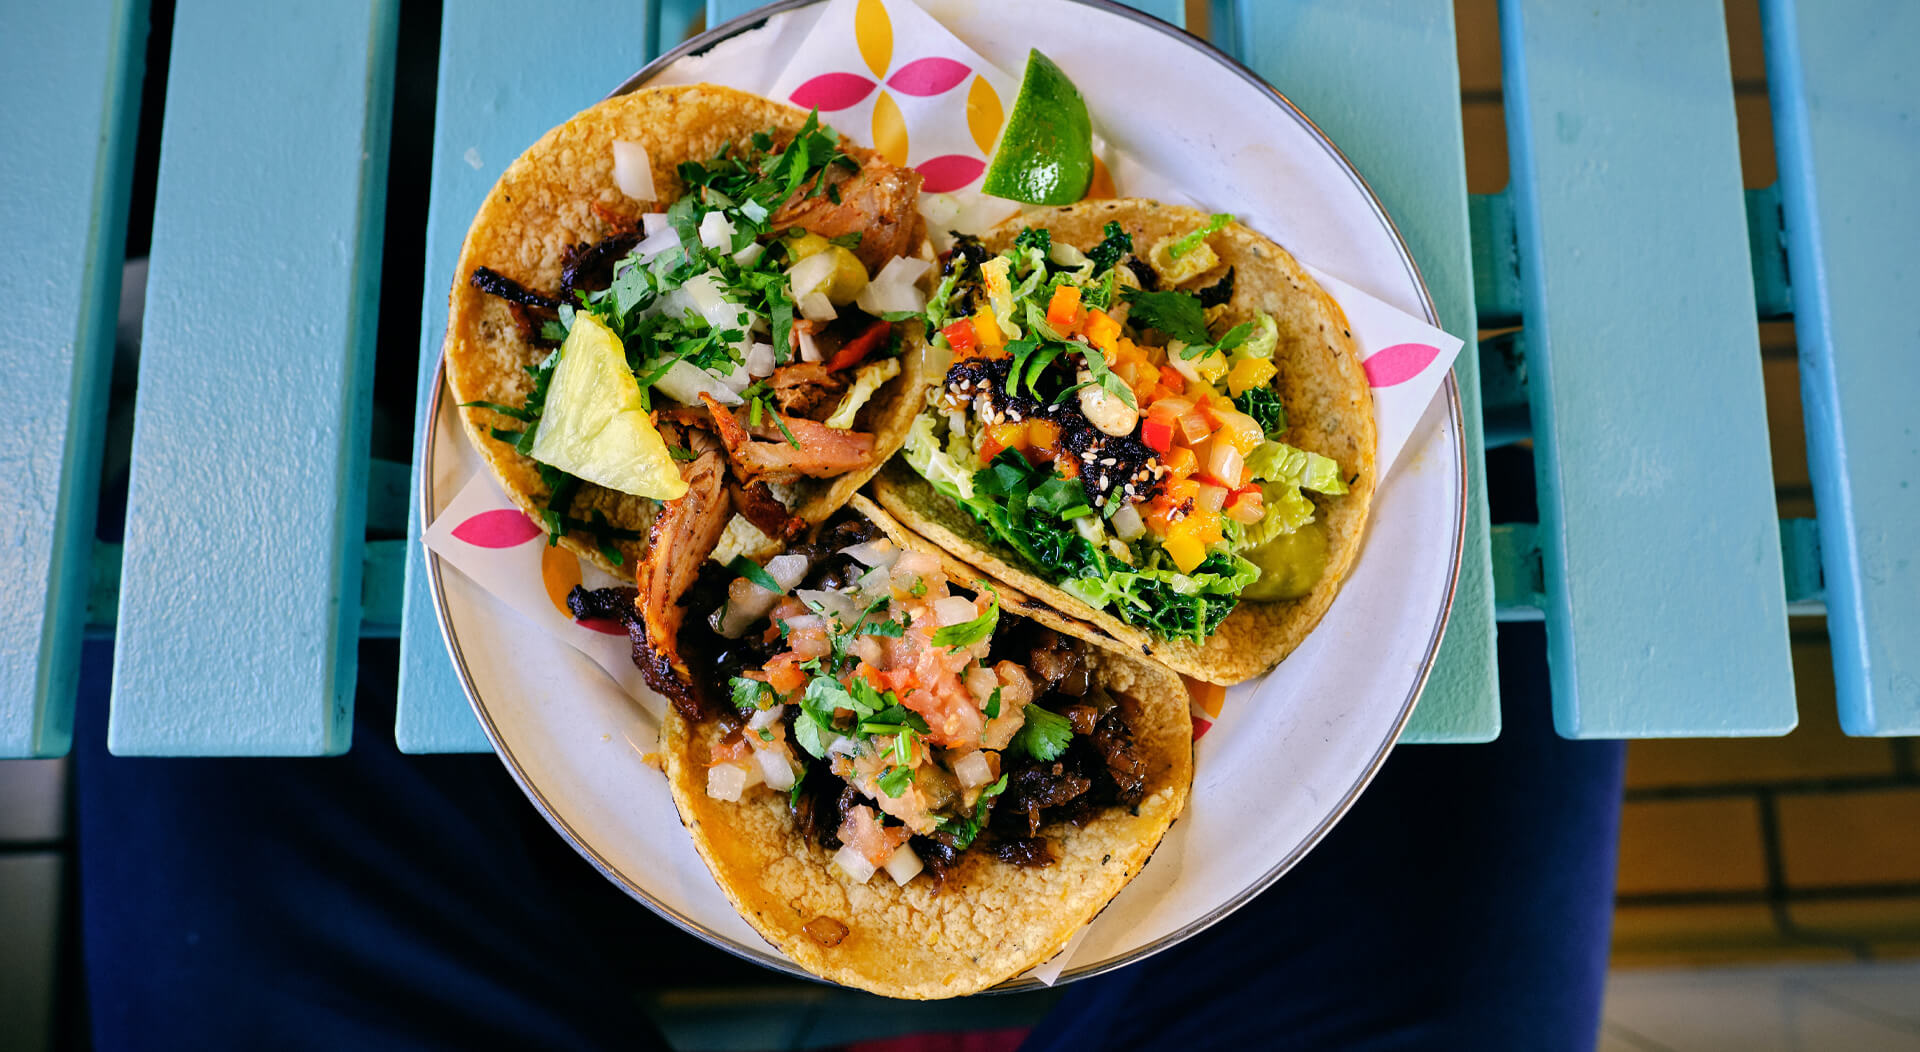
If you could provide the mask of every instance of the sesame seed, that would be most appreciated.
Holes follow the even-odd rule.
[[[1100,460],[1101,465],[1110,467],[1116,465],[1117,461],[1115,457],[1107,457]]]

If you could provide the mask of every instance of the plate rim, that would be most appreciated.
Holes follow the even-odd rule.
[[[1058,986],[1109,972],[1177,945],[1226,918],[1273,885],[1323,839],[1370,785],[1399,741],[1430,678],[1450,620],[1465,552],[1468,465],[1462,404],[1456,375],[1451,369],[1440,387],[1451,423],[1457,473],[1451,557],[1445,592],[1417,674],[1388,734],[1334,809],[1271,869],[1199,918],[1129,951],[1068,968],[1051,985]],[[494,723],[472,677],[451,623],[440,558],[421,544],[437,626],[463,692],[497,757],[548,824],[600,873],[671,924],[713,946],[747,960],[823,985],[837,985],[808,972],[766,944],[755,947],[737,942],[656,899],[610,862],[563,819],[545,793],[531,782]],[[1432,294],[1398,226],[1355,165],[1311,118],[1276,88],[1232,56],[1186,30],[1113,0],[1062,0],[1109,13],[1154,30],[1220,64],[1299,122],[1353,182],[1393,241],[1429,324],[1440,325]],[[611,98],[638,89],[674,62],[764,25],[771,17],[828,0],[776,0],[700,33],[650,61],[606,95]],[[434,508],[434,441],[446,384],[443,348],[423,422],[417,457],[417,496],[424,516]],[[1024,974],[987,990],[988,994],[1038,989],[1046,985]]]

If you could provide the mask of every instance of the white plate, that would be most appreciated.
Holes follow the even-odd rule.
[[[1327,832],[1379,768],[1410,713],[1437,651],[1458,568],[1463,531],[1464,459],[1458,395],[1450,378],[1380,488],[1362,556],[1322,624],[1278,670],[1229,691],[1225,714],[1199,744],[1192,803],[1144,871],[1091,926],[1065,976],[1090,976],[1162,949],[1215,923],[1273,882]],[[1108,140],[1154,169],[1181,174],[1193,199],[1234,213],[1308,261],[1402,309],[1438,322],[1406,245],[1364,182],[1319,130],[1264,82],[1201,42],[1123,7],[1083,0],[1024,0],[1019,20],[998,20],[983,5],[925,0],[921,5],[1001,69],[1020,70],[1029,46],[1040,43],[1080,86]],[[549,821],[604,874],[668,919],[716,945],[772,967],[804,975],[739,918],[714,884],[678,820],[662,777],[639,756],[655,747],[654,723],[585,657],[533,628],[469,580],[429,555],[429,574],[448,648],[476,713],[510,771]],[[717,80],[766,91],[784,54],[817,18],[816,0],[795,0],[718,28],[662,57],[623,86]],[[482,465],[459,429],[450,400],[436,396],[422,479],[424,503],[436,516]],[[1141,70],[1177,70],[1181,76],[1142,77]]]

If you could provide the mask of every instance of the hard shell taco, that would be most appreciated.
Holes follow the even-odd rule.
[[[700,562],[724,537],[728,552],[769,548],[831,514],[898,448],[926,386],[921,322],[932,253],[915,207],[920,177],[838,138],[805,112],[730,88],[704,85],[645,89],[602,101],[550,131],[508,167],[482,205],[465,240],[452,289],[445,352],[447,378],[469,435],[512,498],[562,543],[617,575],[630,578],[647,553],[659,509],[689,492],[692,465],[713,468],[720,495],[706,498],[698,552],[682,541],[675,557]]]
[[[1371,391],[1342,310],[1283,248],[1227,217],[1135,198],[1034,210],[951,252],[927,312],[936,360],[951,356],[900,457],[874,480],[878,502],[912,529],[1003,581],[1198,680],[1232,684],[1260,674],[1293,650],[1326,612],[1359,550],[1376,477]]]
[[[672,795],[699,852],[735,907],[764,937],[801,966],[828,980],[895,997],[934,998],[971,994],[1017,975],[1052,956],[1138,872],[1184,807],[1192,776],[1191,722],[1185,688],[1167,669],[1113,646],[1078,637],[1082,629],[1005,587],[991,586],[857,495],[850,507],[775,558],[704,576],[686,597],[691,616],[678,642],[704,671],[693,694],[676,698],[663,724],[662,750]]]

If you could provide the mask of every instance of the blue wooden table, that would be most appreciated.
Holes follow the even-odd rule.
[[[1215,0],[1205,7],[1213,44],[1273,82],[1338,142],[1396,219],[1450,331],[1520,327],[1457,364],[1470,445],[1468,547],[1445,643],[1407,740],[1477,742],[1498,734],[1495,622],[1545,620],[1558,727],[1579,738],[1782,734],[1796,723],[1787,616],[1826,615],[1843,727],[1854,735],[1920,735],[1920,431],[1903,405],[1920,386],[1920,324],[1910,312],[1920,234],[1920,81],[1907,52],[1920,35],[1920,5],[1869,0],[1762,0],[1780,183],[1742,191],[1726,30],[1719,0],[1501,1],[1511,187],[1486,198],[1467,194],[1452,0]],[[698,18],[713,26],[751,11],[750,2],[559,3],[532,20],[502,0],[444,0],[430,187],[425,201],[387,193],[399,0],[350,0],[293,8],[218,0],[180,0],[164,90],[141,91],[148,23],[142,0],[72,0],[8,14],[0,40],[0,182],[0,293],[17,313],[0,348],[15,407],[0,474],[0,757],[55,756],[68,750],[79,639],[88,631],[115,635],[110,748],[124,755],[336,754],[349,746],[358,639],[400,635],[398,744],[415,752],[485,749],[435,628],[418,541],[409,465],[368,456],[382,263],[406,247],[382,242],[387,210],[426,210],[415,429],[429,397],[444,321],[446,283],[468,220],[504,165],[542,132],[678,41]],[[165,105],[122,546],[96,542],[95,525],[137,118],[140,107]],[[1780,521],[1775,510],[1756,321],[1789,315],[1796,321],[1816,520]],[[1490,525],[1481,461],[1483,412],[1495,441],[1533,441],[1539,513],[1533,522]],[[1132,6],[1182,26],[1183,0],[1138,0]]]

